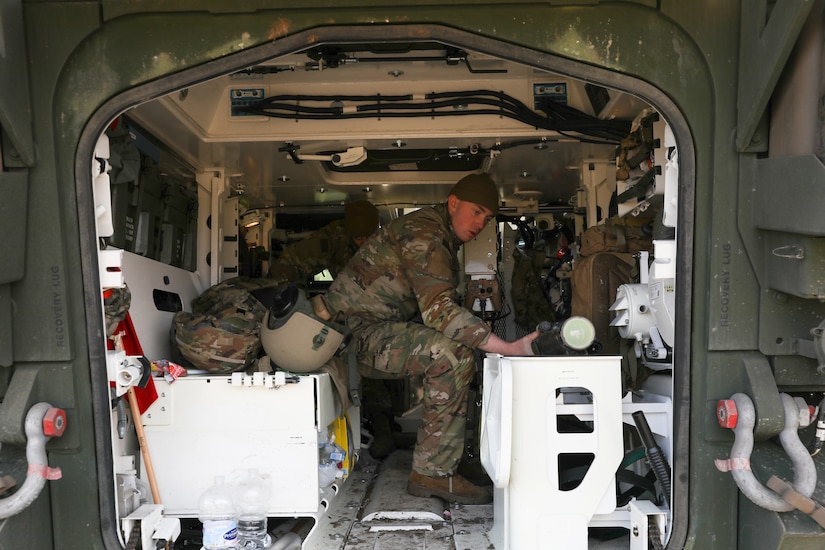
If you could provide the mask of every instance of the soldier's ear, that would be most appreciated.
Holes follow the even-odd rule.
[[[459,200],[454,194],[449,194],[447,201],[448,211],[451,215],[454,214],[457,209],[458,204]]]

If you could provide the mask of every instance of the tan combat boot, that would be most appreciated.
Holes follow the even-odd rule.
[[[407,492],[412,495],[422,497],[438,497],[448,501],[463,504],[485,504],[492,501],[492,496],[489,491],[472,483],[457,473],[452,476],[438,477],[431,477],[412,471],[407,484]]]

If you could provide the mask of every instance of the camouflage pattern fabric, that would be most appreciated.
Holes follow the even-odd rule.
[[[124,320],[131,304],[131,293],[127,286],[108,289],[104,292],[104,307],[106,330],[107,338],[111,338],[120,322]]]
[[[182,311],[176,313],[173,319],[173,346],[186,361],[196,368],[219,374],[227,373],[242,369],[252,364],[261,351],[260,328],[260,319],[256,319],[251,313],[234,311],[220,312],[216,315],[202,315]]]
[[[173,318],[172,335],[172,346],[176,361],[185,365],[215,373],[226,373],[247,368],[261,353],[260,327],[267,309],[251,294],[255,290],[277,286],[281,283],[270,279],[236,277],[215,285],[192,301],[192,312],[177,312]]]
[[[533,331],[540,321],[555,321],[557,316],[542,289],[542,269],[546,256],[543,241],[541,245],[524,251],[517,249],[513,255],[514,263],[511,285],[512,289],[511,294],[515,315],[514,320],[524,330]]]
[[[270,276],[279,282],[288,281],[304,286],[307,280],[317,273],[328,268],[333,277],[340,273],[357,250],[357,246],[345,231],[344,220],[336,220],[315,232],[307,238],[287,247],[270,267]]]
[[[378,230],[360,249],[332,284],[325,297],[333,310],[343,312],[350,318],[357,318],[366,323],[409,321],[420,315],[425,325],[466,346],[476,348],[487,339],[491,329],[485,322],[460,305],[457,290],[459,273],[458,250],[462,244],[450,227],[446,203],[435,207],[422,209],[394,221]]]
[[[358,357],[361,373],[369,377],[372,370],[376,377],[424,375],[423,419],[414,453],[413,469],[423,475],[442,476],[454,473],[463,450],[467,408],[467,391],[474,372],[473,350],[486,340],[490,332],[488,325],[458,303],[457,287],[459,274],[458,251],[462,243],[452,232],[446,205],[419,210],[380,228],[360,249],[327,291],[325,297],[332,310],[344,312],[358,347]],[[420,316],[423,322],[412,322]]]
[[[439,332],[415,322],[371,324],[358,332],[359,357],[361,361],[372,359],[372,368],[382,373],[402,377],[423,376],[422,423],[418,433],[413,458],[413,468],[423,475],[439,477],[453,474],[464,450],[465,432],[467,418],[468,390],[475,371],[474,354],[472,349],[448,338]]]
[[[192,313],[217,316],[228,311],[232,308],[251,313],[255,318],[262,320],[267,309],[252,295],[252,291],[264,288],[278,286],[282,282],[261,278],[251,278],[243,276],[229,279],[211,287],[192,301]]]

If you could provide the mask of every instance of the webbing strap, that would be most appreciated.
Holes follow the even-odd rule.
[[[350,399],[353,405],[360,408],[361,404],[360,374],[358,370],[357,347],[351,340],[346,350],[348,367],[348,384]]]
[[[624,226],[618,225],[614,226],[616,238],[620,250],[627,250],[627,242],[625,230]]]

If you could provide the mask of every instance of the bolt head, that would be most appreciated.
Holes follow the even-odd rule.
[[[66,429],[66,414],[64,410],[53,407],[48,409],[43,419],[43,433],[49,437],[60,437]]]
[[[735,402],[731,398],[726,400],[719,400],[717,406],[717,419],[721,427],[732,429],[736,427],[738,419],[738,411]]]

